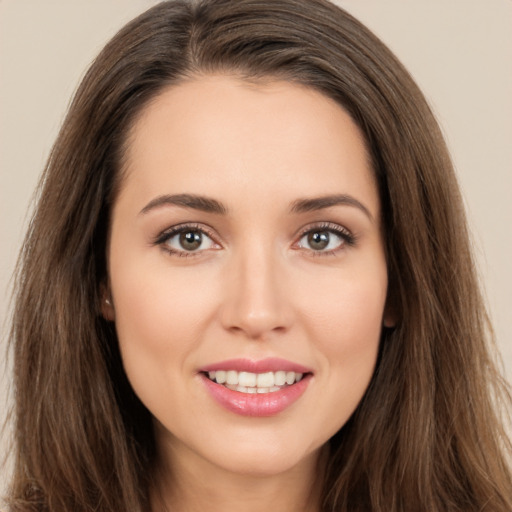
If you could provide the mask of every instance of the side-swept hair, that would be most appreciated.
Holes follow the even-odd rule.
[[[333,438],[323,491],[322,511],[512,511],[512,477],[507,459],[512,450],[495,403],[510,405],[510,393],[494,367],[489,344],[492,337],[475,275],[462,204],[450,159],[438,126],[421,92],[396,58],[374,35],[347,13],[324,0],[179,0],[160,3],[129,23],[105,47],[81,82],[51,153],[41,181],[39,200],[23,247],[18,268],[11,345],[14,360],[15,420],[14,472],[8,500],[12,511],[111,512],[148,510],[155,451],[150,414],[133,393],[123,370],[114,327],[100,316],[101,286],[106,276],[106,244],[111,208],[122,181],[121,170],[129,129],[145,105],[161,91],[181,81],[211,73],[228,73],[251,80],[281,79],[309,86],[336,100],[350,113],[366,140],[381,198],[389,278],[389,298],[399,320],[396,328],[383,331],[377,368],[366,394],[348,423]]]

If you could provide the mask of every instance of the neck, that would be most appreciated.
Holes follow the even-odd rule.
[[[325,448],[313,453],[296,466],[284,472],[268,475],[236,473],[211,464],[207,461],[189,453],[187,457],[166,457],[165,463],[160,463],[158,471],[157,484],[152,496],[152,511],[157,512],[203,512],[207,510],[211,512],[267,512],[276,510],[280,512],[320,512],[321,487],[327,454]]]

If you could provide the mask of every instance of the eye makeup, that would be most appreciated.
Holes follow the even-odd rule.
[[[171,255],[181,257],[192,257],[197,256],[208,250],[217,250],[223,247],[216,241],[216,238],[211,229],[202,224],[196,223],[183,223],[169,228],[162,232],[154,239],[153,244],[159,246]]]
[[[338,224],[330,222],[322,222],[307,226],[307,227],[301,230],[298,241],[294,245],[295,249],[308,251],[312,253],[316,256],[325,256],[334,255],[348,247],[354,246],[357,240],[355,236],[348,230],[344,227]],[[305,247],[306,243],[309,247]]]
[[[158,234],[152,244],[159,246],[171,255],[181,257],[191,257],[198,256],[206,251],[222,249],[222,245],[218,242],[218,238],[211,228],[200,223],[182,223],[171,227]],[[306,226],[300,231],[296,241],[292,245],[292,249],[305,251],[315,256],[330,256],[356,244],[356,237],[346,228],[338,224],[330,222],[321,222]]]

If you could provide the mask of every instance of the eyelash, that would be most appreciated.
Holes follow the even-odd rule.
[[[165,244],[176,235],[189,232],[198,232],[205,235],[212,240],[214,244],[219,245],[213,233],[202,224],[190,223],[192,224],[181,224],[164,231],[157,236],[154,241],[154,245],[159,245],[163,247],[161,248],[173,256],[182,257],[197,257],[202,251],[196,251],[176,250]]]
[[[310,233],[323,232],[333,233],[340,238],[342,242],[339,247],[337,247],[331,250],[323,251],[317,251],[310,249],[304,249],[312,254],[314,257],[334,255],[343,250],[356,244],[357,240],[355,235],[345,228],[337,224],[328,222],[323,222],[306,228],[302,230],[298,237],[298,241],[293,245],[297,245],[300,240]],[[300,246],[298,249],[302,249]]]
[[[304,228],[298,236],[298,240],[294,244],[295,247],[307,234],[318,232],[324,232],[333,233],[342,240],[339,247],[326,251],[317,251],[310,249],[300,247],[296,247],[296,250],[303,250],[307,251],[314,256],[327,256],[336,254],[348,246],[351,247],[355,245],[357,241],[356,236],[340,225],[328,222],[325,222]],[[161,246],[165,251],[174,256],[181,257],[196,257],[206,250],[196,251],[176,250],[165,244],[176,235],[189,232],[198,232],[203,234],[210,238],[214,244],[219,245],[213,233],[202,224],[191,223],[189,224],[180,224],[162,232],[155,238],[153,244]]]

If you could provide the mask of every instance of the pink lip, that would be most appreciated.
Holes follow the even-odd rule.
[[[244,371],[252,373],[259,373],[281,371],[293,371],[297,373],[312,373],[311,369],[293,362],[278,358],[269,358],[257,361],[247,359],[235,359],[227,360],[202,367],[199,371],[204,372],[223,370],[227,370]]]
[[[311,379],[311,374],[306,375],[302,380],[290,386],[285,387],[279,391],[260,394],[250,394],[234,391],[212,381],[205,375],[201,373],[201,378],[207,390],[211,395],[221,406],[234,413],[245,416],[262,417],[276,415],[283,411],[297,401],[305,391]]]
[[[203,367],[200,371],[200,377],[207,390],[215,401],[229,411],[243,416],[262,417],[272,416],[278,414],[286,409],[299,399],[306,390],[312,378],[311,370],[301,365],[288,361],[276,358],[270,358],[264,360],[254,361],[246,359],[238,359],[228,360]],[[292,385],[284,387],[280,391],[258,394],[249,394],[231,390],[223,385],[214,382],[207,377],[207,371],[226,370],[245,371],[255,373],[261,373],[271,371],[292,371],[305,374],[300,381]]]

